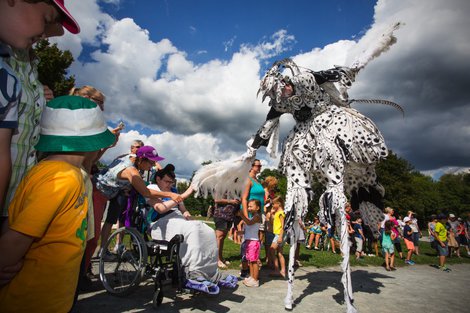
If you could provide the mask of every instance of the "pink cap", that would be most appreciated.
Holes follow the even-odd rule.
[[[78,34],[80,32],[80,28],[78,24],[67,9],[66,9],[64,4],[64,0],[53,0],[53,1],[56,5],[63,13],[65,17],[63,21],[62,20],[62,24],[70,33],[74,34]]]
[[[145,158],[149,159],[153,161],[159,161],[164,160],[164,158],[159,156],[155,148],[151,146],[143,146],[137,150],[136,155],[138,157]]]

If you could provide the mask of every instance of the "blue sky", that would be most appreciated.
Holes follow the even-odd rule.
[[[318,1],[300,0],[291,2],[266,0],[254,1],[245,0],[241,1],[207,0],[199,1],[169,0],[165,1],[157,0],[122,1],[119,5],[110,4],[102,7],[118,20],[130,16],[142,27],[149,30],[150,38],[155,41],[165,38],[170,38],[175,46],[187,52],[189,57],[196,62],[206,62],[214,58],[229,59],[239,44],[260,42],[280,29],[285,29],[296,37],[296,43],[292,45],[292,51],[296,53],[309,50],[314,46],[320,47],[340,39],[357,37],[371,26],[373,18],[374,1],[363,0],[353,1]]]
[[[385,106],[353,105],[356,109],[372,119],[382,132],[389,148],[412,163],[418,169],[432,174],[443,170],[470,167],[470,103],[465,91],[470,84],[470,36],[467,31],[470,27],[470,2],[466,0],[290,1],[226,1],[204,0],[194,1],[166,0],[83,0],[65,2],[83,30],[77,37],[69,34],[53,40],[62,48],[71,50],[76,60],[70,70],[79,85],[92,85],[106,93],[105,113],[111,127],[123,119],[127,126],[117,146],[105,154],[105,162],[128,150],[132,139],[139,139],[156,147],[159,153],[175,164],[180,176],[187,177],[205,161],[226,159],[243,154],[246,140],[253,135],[264,120],[269,107],[256,96],[260,78],[274,61],[287,57],[293,58],[300,66],[323,71],[335,65],[349,65],[380,40],[380,35],[398,21],[403,24],[395,33],[398,41],[390,50],[371,62],[359,74],[349,93],[352,98],[386,99],[399,103],[405,110],[405,119],[399,112]],[[281,140],[293,126],[292,117],[281,118]],[[265,165],[276,166],[277,162],[260,150],[259,156]]]

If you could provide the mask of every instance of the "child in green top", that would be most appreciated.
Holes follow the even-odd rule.
[[[448,253],[447,234],[447,230],[445,226],[448,217],[444,214],[439,214],[437,218],[439,219],[436,223],[434,233],[434,238],[438,241],[437,248],[439,259],[439,268],[449,273],[450,269],[445,265],[446,257]]]

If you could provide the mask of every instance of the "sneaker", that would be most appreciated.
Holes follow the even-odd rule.
[[[311,246],[307,245],[306,248],[307,249],[311,249]]]
[[[253,279],[249,280],[244,280],[243,283],[245,286],[250,287],[259,287],[259,280],[256,280]]]
[[[450,269],[444,265],[445,266],[441,266],[438,268],[445,272],[449,272],[452,270]]]
[[[375,254],[367,254],[367,256],[371,257],[375,257]]]
[[[405,264],[412,265],[416,264],[415,263],[414,261],[410,260],[405,260]]]

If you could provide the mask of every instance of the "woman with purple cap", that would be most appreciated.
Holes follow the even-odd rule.
[[[95,207],[99,207],[104,209],[107,201],[116,197],[121,190],[128,189],[132,186],[138,193],[147,198],[156,199],[168,197],[178,203],[183,200],[179,194],[167,191],[151,190],[147,188],[146,184],[142,178],[139,171],[148,171],[154,166],[156,162],[163,160],[164,158],[159,156],[155,148],[151,146],[143,146],[137,150],[135,158],[124,157],[113,162],[105,173],[99,174],[96,178],[96,190],[93,195],[93,203]],[[101,235],[101,248],[105,245],[109,237],[113,223],[109,220],[115,220],[115,223],[121,212],[107,212],[116,215],[114,219],[107,218],[102,228]]]

